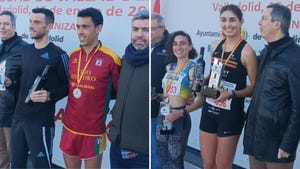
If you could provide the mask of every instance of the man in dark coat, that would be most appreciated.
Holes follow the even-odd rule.
[[[259,22],[262,37],[269,43],[263,50],[260,57],[260,63],[251,103],[249,107],[244,139],[244,153],[250,155],[250,168],[269,169],[292,169],[294,161],[296,157],[296,152],[300,136],[299,128],[300,130],[300,71],[299,67],[300,63],[300,47],[296,43],[293,38],[290,37],[288,32],[291,21],[291,11],[285,6],[277,4],[271,4],[265,9]]]
[[[21,37],[17,35],[16,30],[16,17],[12,12],[8,11],[2,11],[0,14],[0,36],[2,43],[0,46],[0,168],[9,168],[10,160],[10,142],[11,128],[12,118],[15,106],[17,93],[18,93],[18,85],[19,78],[13,76],[15,68],[20,66],[21,54],[20,50],[23,46],[27,44]]]

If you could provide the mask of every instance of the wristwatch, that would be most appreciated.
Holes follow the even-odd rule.
[[[236,97],[236,94],[235,90],[231,90],[231,96],[230,97],[231,99]]]

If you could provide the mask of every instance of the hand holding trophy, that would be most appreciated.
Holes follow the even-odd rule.
[[[164,135],[173,134],[175,132],[175,128],[173,127],[172,122],[170,122],[164,119],[163,122],[163,126],[161,130],[160,131],[161,134]],[[169,104],[168,104],[166,99],[164,99],[164,100],[160,102],[160,113],[164,116],[166,116],[170,114],[171,113],[171,109]]]

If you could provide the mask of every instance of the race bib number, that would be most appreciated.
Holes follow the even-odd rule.
[[[211,105],[222,109],[229,110],[230,110],[232,99],[227,99],[223,102],[216,102],[212,99],[210,98],[206,98],[206,102]],[[222,85],[223,85],[222,87],[226,90],[235,90],[236,86],[236,84],[225,81],[222,81]]]
[[[174,95],[179,95],[180,93],[182,79],[187,75],[184,73],[180,73],[176,76],[169,76],[169,78],[173,78],[169,80],[172,81],[170,88],[167,92],[167,94]]]
[[[182,73],[173,73],[170,71],[171,72],[167,72],[167,73],[163,79],[163,88],[166,93],[170,95],[179,95],[180,93],[182,79],[186,77],[186,74],[181,72]]]

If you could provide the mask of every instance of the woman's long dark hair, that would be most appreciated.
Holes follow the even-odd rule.
[[[168,56],[167,63],[167,64],[177,62],[177,58],[174,53],[173,50],[173,45],[175,37],[180,35],[186,37],[188,41],[189,45],[192,45],[192,41],[190,35],[189,35],[183,31],[176,31],[169,35],[166,45],[166,48],[169,54]],[[189,53],[189,59],[193,59],[197,57],[197,52],[194,48],[194,46],[191,51]]]

